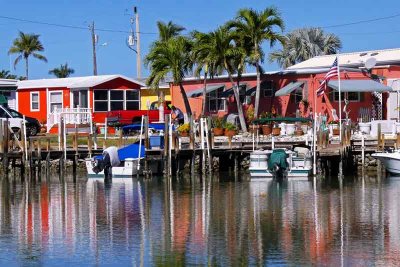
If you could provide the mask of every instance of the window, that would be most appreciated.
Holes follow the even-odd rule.
[[[361,99],[361,93],[359,92],[347,92],[345,93],[341,93],[341,98],[342,102],[345,98],[347,99],[351,102],[359,102]],[[339,93],[336,91],[334,91],[334,101],[338,102],[339,100]]]
[[[137,90],[127,90],[126,93],[126,110],[137,110],[141,108],[139,108],[140,100],[139,91]]]
[[[117,110],[138,110],[140,107],[140,95],[138,90],[114,90],[94,90],[94,112],[101,112]]]
[[[39,92],[31,92],[30,95],[31,99],[30,103],[31,102],[30,110],[33,111],[38,111],[39,109]]]
[[[49,97],[50,112],[53,112],[56,107],[58,109],[62,108],[63,104],[62,99],[62,92],[50,92]]]
[[[263,93],[263,96],[266,97],[272,97],[273,95],[273,85],[272,81],[266,81],[262,82],[260,86],[262,88],[260,88]]]
[[[110,109],[111,111],[116,110],[123,110],[124,108],[124,91],[120,90],[110,90]]]
[[[94,111],[108,111],[108,90],[94,90]]]
[[[222,98],[221,95],[224,89],[223,87],[220,88],[211,92],[207,94],[207,99],[209,110],[209,112],[225,111],[225,98]]]
[[[248,86],[244,85],[240,85],[239,88],[239,97],[240,103],[245,103],[246,97],[246,87]]]

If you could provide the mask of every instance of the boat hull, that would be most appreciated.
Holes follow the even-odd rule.
[[[138,164],[139,160],[135,159],[126,159],[123,163],[123,165],[121,166],[116,167],[112,167],[111,174],[112,174],[112,178],[125,178],[132,177],[138,175],[142,175],[143,173],[142,168],[143,170],[143,166],[140,167],[140,170],[138,170]],[[104,177],[104,171],[102,171],[96,174],[93,170],[92,159],[86,159],[85,164],[86,162],[86,166],[88,178],[99,178]],[[158,173],[159,169],[158,162],[154,162],[150,164],[150,170],[153,174]]]
[[[371,155],[372,157],[381,161],[381,162],[385,167],[387,171],[393,174],[400,175],[400,152],[393,152],[391,153],[375,153]]]

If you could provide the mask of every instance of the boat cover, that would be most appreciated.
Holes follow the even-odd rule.
[[[139,132],[141,128],[141,124],[139,123],[137,124],[133,124],[127,125],[123,127],[122,128],[124,132],[132,131],[135,130],[139,130]],[[165,124],[163,123],[150,123],[149,126],[150,129],[159,130],[164,130],[165,128]],[[174,126],[172,126],[173,128],[174,130]]]
[[[136,159],[139,158],[143,158],[145,155],[145,146],[143,145],[140,146],[139,144],[133,144],[126,146],[118,150],[118,154],[120,161],[124,161],[127,158],[132,158]],[[139,149],[141,146],[140,153],[140,157],[139,154]]]
[[[275,163],[279,168],[283,169],[283,170],[287,168],[287,160],[286,162],[287,155],[284,149],[275,149],[271,154],[268,159],[268,169],[272,171],[274,168]]]

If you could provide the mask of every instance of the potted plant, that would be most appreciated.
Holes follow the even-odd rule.
[[[329,130],[332,135],[339,135],[340,133],[339,125],[339,121],[337,120],[333,120],[328,123]]]
[[[279,136],[281,132],[281,129],[278,123],[274,123],[274,127],[272,129],[272,135],[277,136]]]
[[[216,116],[212,118],[212,127],[214,136],[222,136],[224,133],[223,122],[223,118],[221,117]]]
[[[40,131],[40,133],[46,133],[47,131],[46,125],[47,121],[44,119],[40,121],[41,126]]]
[[[249,131],[252,133],[257,133],[258,130],[259,132],[260,127],[259,125],[254,123],[254,109],[253,105],[251,105],[247,108],[246,113],[246,119],[247,123],[249,126]]]
[[[272,130],[272,123],[270,122],[264,122],[261,127],[263,135],[267,135],[271,134]],[[260,116],[261,119],[267,119],[272,118],[272,113],[270,112],[262,112]]]
[[[232,124],[234,123],[227,122],[227,124],[226,122],[224,126],[225,132],[225,136],[232,137],[237,134],[237,129],[236,125]]]
[[[309,103],[308,99],[302,99],[300,103],[302,104],[303,108],[303,115],[306,115],[308,110],[309,104]]]
[[[304,134],[304,132],[302,128],[302,124],[299,122],[298,122],[294,125],[296,125],[296,129],[294,133],[296,136],[300,136]]]
[[[180,136],[185,137],[189,136],[190,127],[189,123],[185,123],[185,124],[180,125],[177,130],[180,135]]]

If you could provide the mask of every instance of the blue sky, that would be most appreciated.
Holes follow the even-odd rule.
[[[239,8],[248,7],[260,9],[272,4],[279,9],[285,21],[287,31],[304,26],[328,26],[400,14],[400,0],[389,0],[378,2],[374,0],[338,0],[334,1],[308,0],[299,1],[279,0],[264,1],[256,0],[206,0],[198,1],[158,0],[138,0],[134,1],[120,0],[38,0],[32,1],[0,0],[1,7],[0,16],[5,16],[38,21],[85,27],[93,20],[98,28],[129,31],[130,27],[129,19],[134,5],[138,6],[140,18],[142,57],[147,53],[150,44],[157,38],[156,20],[172,21],[185,27],[189,30],[211,31],[233,17]],[[34,59],[30,60],[30,79],[49,78],[48,70],[67,62],[75,71],[74,76],[92,75],[92,65],[91,42],[89,30],[72,29],[41,25],[4,19],[0,18],[0,69],[8,70],[15,57],[7,54],[9,48],[19,31],[39,34],[45,49],[44,55],[48,58],[48,64]],[[343,52],[382,49],[400,47],[400,15],[394,18],[342,27],[329,27],[324,30],[337,34],[343,42]],[[108,46],[99,46],[97,59],[99,74],[122,74],[132,77],[136,76],[136,67],[135,54],[127,48],[125,42],[127,34],[121,33],[98,32],[100,44],[107,42]],[[22,61],[15,69],[11,68],[12,73],[24,75],[24,65]],[[266,61],[264,65],[265,70],[275,70],[279,67]],[[264,45],[265,53],[272,51],[268,46]],[[143,70],[145,76],[148,70]]]

